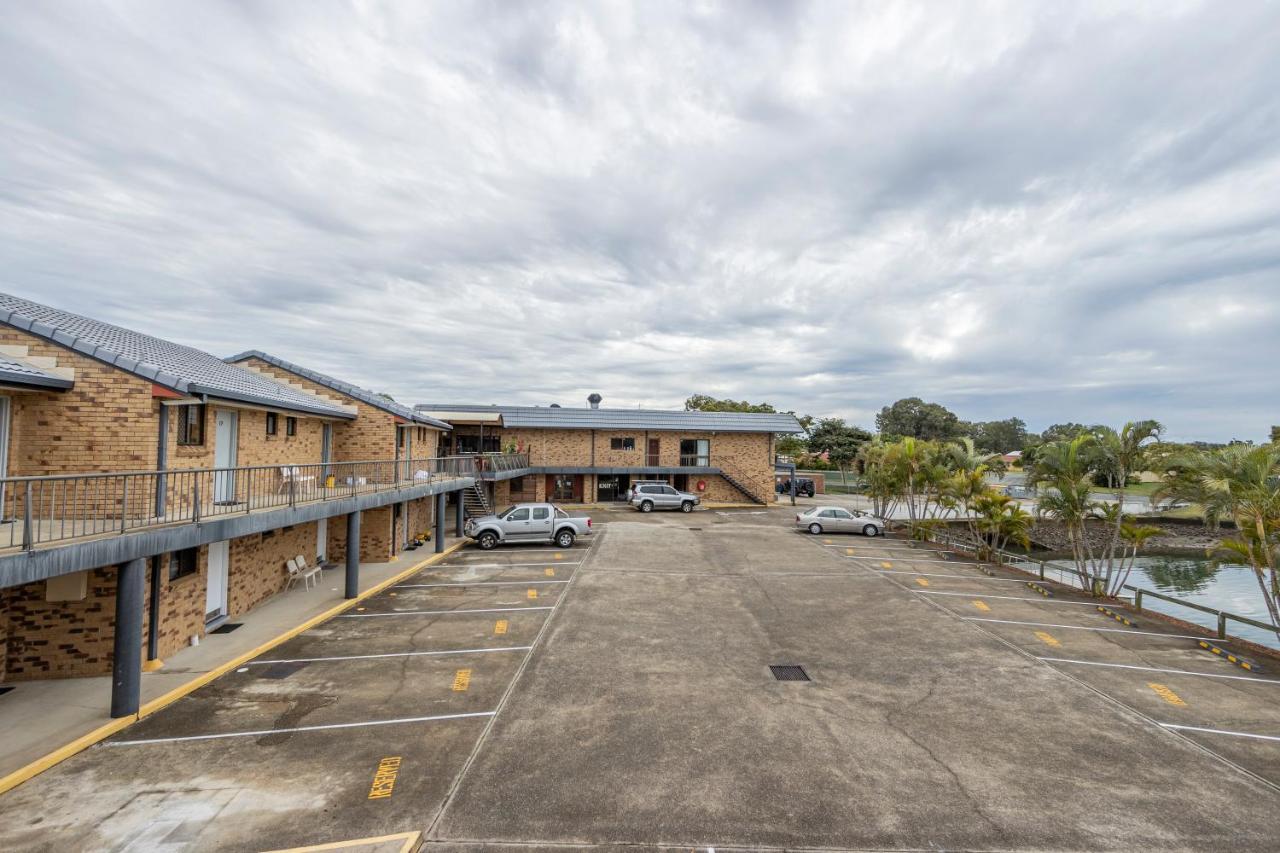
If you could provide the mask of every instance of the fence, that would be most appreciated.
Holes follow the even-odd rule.
[[[0,480],[0,548],[20,547],[28,551],[38,545],[178,523],[192,523],[214,517],[339,498],[473,475],[476,469],[474,458],[430,458],[225,468],[182,469],[9,478]]]
[[[1237,614],[1198,604],[1152,590],[1126,584],[1121,588],[1134,593],[1133,604],[1136,611],[1142,612],[1144,597],[1152,598],[1217,617],[1216,636],[1220,639],[1227,639],[1227,622],[1232,621],[1271,632],[1278,630],[1274,625]],[[991,550],[988,559],[992,562],[1026,573],[1032,573],[1024,566],[1029,563],[1037,566],[1039,579],[1045,580],[1047,560],[1036,560],[1027,555],[1020,555],[1000,550]],[[973,543],[945,532],[920,528],[923,538],[946,546],[950,549],[966,553],[973,553]],[[1066,570],[1056,567],[1060,571],[1057,581],[1084,591],[1083,585],[1077,585],[1078,577],[1066,575]]]

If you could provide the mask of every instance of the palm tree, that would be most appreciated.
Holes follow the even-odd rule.
[[[1146,470],[1152,456],[1152,450],[1163,431],[1163,426],[1153,419],[1126,423],[1120,431],[1104,426],[1092,428],[1094,439],[1089,448],[1090,464],[1096,473],[1103,472],[1114,479],[1114,485],[1117,490],[1117,513],[1107,519],[1112,522],[1112,536],[1101,556],[1108,581],[1117,574],[1116,567],[1117,552],[1124,559],[1122,546],[1123,506],[1129,477]]]
[[[1004,549],[1011,541],[1028,548],[1030,544],[1029,534],[1034,520],[1013,498],[988,487],[973,500],[972,508],[976,518],[975,525],[984,547],[997,552]]]
[[[1069,441],[1053,441],[1040,448],[1034,465],[1028,475],[1028,482],[1037,486],[1043,484],[1051,487],[1039,498],[1037,510],[1038,514],[1055,518],[1064,525],[1072,552],[1074,569],[1084,589],[1096,594],[1103,594],[1105,586],[1095,574],[1095,563],[1085,529],[1086,523],[1097,516],[1099,505],[1091,499],[1092,484],[1090,478],[1089,452],[1095,439],[1090,435],[1081,435]]]
[[[1231,559],[1239,561],[1252,569],[1278,638],[1280,634],[1280,579],[1277,575],[1277,566],[1280,561],[1280,444],[1259,446],[1233,445],[1213,451],[1201,451],[1188,454],[1164,479],[1161,496],[1198,500],[1204,506],[1206,519],[1232,519],[1238,531],[1211,554],[1218,560]]]

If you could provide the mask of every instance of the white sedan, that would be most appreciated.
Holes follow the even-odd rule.
[[[805,529],[810,533],[816,535],[824,533],[860,533],[871,537],[884,535],[885,523],[879,518],[841,507],[827,506],[817,506],[809,509],[803,513],[796,516],[795,524],[798,529]]]

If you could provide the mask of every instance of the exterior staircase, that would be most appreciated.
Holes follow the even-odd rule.
[[[462,494],[465,514],[470,517],[476,518],[491,514],[491,510],[484,488],[479,482],[470,488],[463,490]]]
[[[719,468],[721,477],[744,495],[752,502],[759,505],[768,505],[769,501],[746,485],[744,480],[740,477],[735,477],[731,470],[725,467],[723,462],[718,462],[717,467]]]

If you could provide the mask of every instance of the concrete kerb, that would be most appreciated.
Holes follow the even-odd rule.
[[[321,623],[338,615],[366,599],[411,576],[425,567],[440,562],[469,544],[465,539],[377,584],[353,598],[344,601],[223,664],[197,676],[185,684],[142,705],[137,714],[117,719],[103,725],[0,778],[0,795],[95,744],[158,711],[276,646]]]

